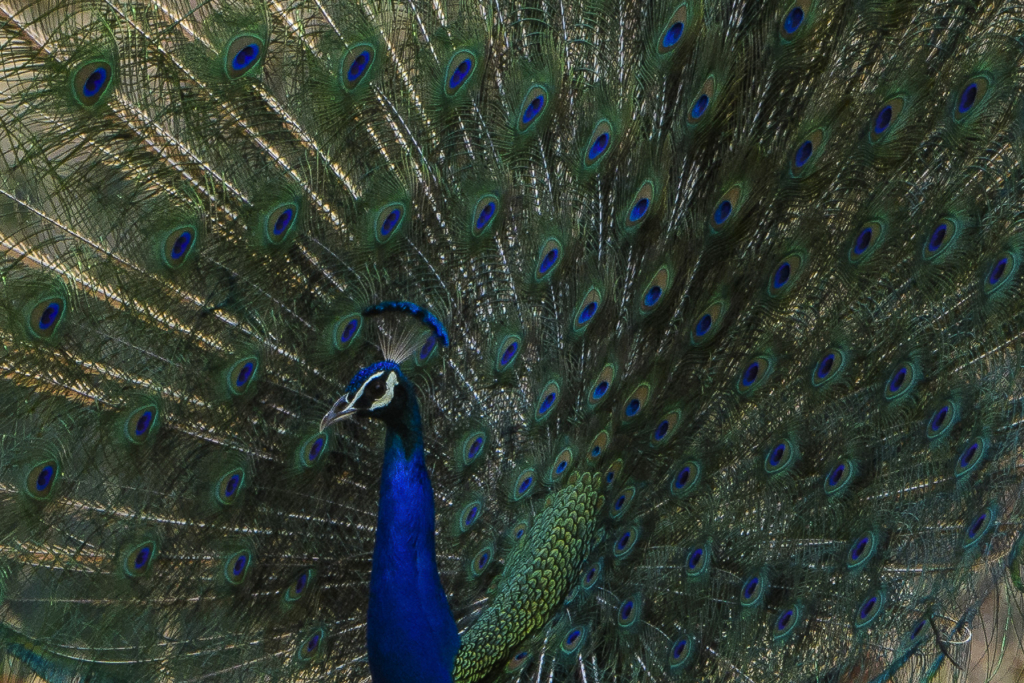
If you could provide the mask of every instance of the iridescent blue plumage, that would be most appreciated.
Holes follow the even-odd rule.
[[[437,569],[435,557],[434,496],[424,456],[421,418],[414,388],[394,362],[383,361],[361,369],[349,383],[345,394],[322,423],[321,428],[353,414],[382,420],[386,427],[367,615],[367,646],[371,673],[375,683],[450,683],[460,640]]]

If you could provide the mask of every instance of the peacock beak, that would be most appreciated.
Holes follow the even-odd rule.
[[[356,410],[354,404],[350,402],[350,393],[343,394],[323,418],[320,425],[320,430],[323,431],[329,426],[355,414]]]

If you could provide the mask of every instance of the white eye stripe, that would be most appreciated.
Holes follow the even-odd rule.
[[[392,372],[388,375],[386,382],[387,384],[384,395],[373,403],[370,410],[375,410],[389,404],[394,396],[394,389],[398,382],[396,373]]]
[[[373,375],[369,378],[360,386],[355,394],[349,399],[348,404],[353,405],[360,399],[364,392],[366,387],[375,379],[383,375],[383,370]]]

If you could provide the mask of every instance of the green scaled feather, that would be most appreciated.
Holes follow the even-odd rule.
[[[525,640],[548,616],[559,603],[571,580],[580,569],[594,531],[594,515],[603,502],[592,477],[584,475],[555,494],[545,505],[545,509],[535,519],[523,542],[510,554],[496,591],[497,597],[486,613],[464,634],[455,666],[454,681],[475,680],[509,655],[511,649]]]

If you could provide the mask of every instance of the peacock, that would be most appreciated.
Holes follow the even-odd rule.
[[[982,601],[996,592],[1019,605],[1024,483],[1020,460],[1024,399],[1024,3],[866,0],[0,0],[0,673],[22,681],[362,681],[376,683],[759,681],[840,683],[925,680],[966,666],[968,640],[989,641],[975,625]]]

